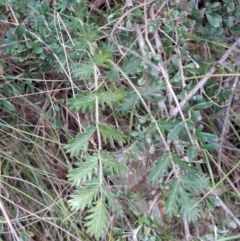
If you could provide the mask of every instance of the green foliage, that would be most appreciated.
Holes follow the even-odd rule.
[[[69,205],[73,211],[77,211],[82,210],[86,207],[91,207],[92,203],[96,198],[99,190],[99,184],[94,182],[82,187],[78,187],[78,189],[69,197],[72,198],[68,201]]]
[[[85,93],[77,95],[76,98],[71,98],[69,101],[70,108],[73,109],[78,112],[79,111],[83,113],[86,113],[87,110],[92,111],[95,103],[95,95],[91,92],[85,92]]]
[[[172,159],[171,153],[167,153],[159,160],[155,161],[155,165],[154,167],[150,169],[148,176],[148,180],[154,184],[160,183],[158,182],[163,178],[165,173],[167,170],[171,165],[171,157]]]
[[[92,180],[92,176],[95,174],[96,176],[98,173],[98,157],[96,156],[84,156],[85,162],[76,163],[77,168],[72,169],[74,170],[69,171],[68,178],[72,185],[76,186],[80,186],[81,183],[84,183],[89,180],[90,181]]]
[[[217,205],[208,197],[201,199],[210,189],[209,178],[210,174],[214,184],[213,165],[207,162],[209,153],[214,157],[214,151],[219,149],[217,131],[206,122],[206,113],[211,113],[225,105],[231,93],[227,90],[223,90],[223,83],[230,81],[224,76],[239,73],[238,56],[234,53],[224,61],[224,66],[217,67],[218,61],[235,38],[240,35],[239,18],[239,3],[233,0],[217,2],[207,0],[201,10],[194,0],[189,2],[190,9],[182,9],[182,1],[156,1],[154,6],[133,1],[134,6],[123,7],[121,0],[112,5],[98,6],[90,1],[70,0],[60,0],[53,3],[46,1],[22,1],[12,0],[0,2],[2,23],[11,22],[1,28],[2,43],[0,69],[2,79],[1,106],[1,115],[4,120],[10,114],[9,121],[17,120],[7,136],[17,136],[18,140],[33,142],[44,125],[46,133],[38,139],[48,140],[50,133],[54,133],[54,143],[59,145],[59,152],[65,159],[58,162],[62,165],[70,167],[67,177],[71,186],[68,203],[70,210],[75,212],[77,225],[70,232],[81,240],[124,240],[123,236],[127,233],[129,239],[140,240],[175,240],[179,233],[176,227],[183,231],[182,216],[190,223],[204,222],[204,210],[213,215]],[[21,113],[31,113],[22,98],[36,95],[32,101],[41,110],[29,132],[34,132],[34,137],[22,138],[22,130],[17,133],[16,128],[24,126],[19,121]],[[71,111],[85,115],[87,127],[80,134]],[[213,76],[192,96],[187,96],[195,90],[203,77],[209,77],[209,70],[216,67],[214,74],[222,75],[220,80]],[[159,200],[164,200],[164,209],[168,217],[172,218],[172,226],[165,224],[165,216],[154,208],[161,205]],[[181,115],[172,115],[172,109],[181,108]],[[4,146],[6,139],[1,142],[3,152],[13,149]],[[8,128],[1,124],[0,130],[4,129],[4,139]],[[158,7],[156,16],[148,15]],[[48,146],[52,154],[58,148]],[[74,233],[77,229],[82,230],[80,236]],[[50,160],[41,166],[51,165]],[[141,34],[136,31],[137,26],[141,29]],[[3,156],[4,163],[10,157]],[[53,156],[41,159],[52,160]],[[62,150],[62,144],[67,142]],[[11,155],[15,158],[15,152]]]
[[[118,105],[119,105],[124,98],[125,96],[125,92],[123,87],[120,87],[114,90],[114,85],[111,85],[106,92],[103,87],[100,87],[98,91],[99,104],[100,103],[102,107],[102,109],[105,109],[105,104],[112,109],[113,109],[113,104]]]
[[[99,124],[99,129],[102,136],[104,142],[107,143],[108,141],[113,145],[114,145],[114,141],[118,143],[118,145],[123,146],[123,144],[127,141],[124,139],[126,139],[125,135],[121,132],[108,125],[109,126],[105,125],[101,124],[100,126]]]
[[[86,227],[87,225],[88,229],[89,234],[93,236],[97,239],[99,239],[103,237],[107,229],[108,222],[110,218],[104,199],[99,199],[89,211],[89,215],[87,218],[88,222],[87,220]]]
[[[76,137],[69,141],[69,145],[68,143],[65,147],[66,151],[66,153],[70,153],[70,157],[76,156],[77,157],[81,151],[87,152],[88,143],[90,138],[93,134],[95,131],[95,127],[89,127],[85,132],[81,133],[79,133]]]

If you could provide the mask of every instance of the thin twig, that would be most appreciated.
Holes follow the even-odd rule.
[[[229,113],[231,108],[231,104],[233,99],[234,91],[236,87],[238,81],[238,77],[235,77],[234,82],[232,86],[231,91],[228,102],[228,105],[226,109],[224,121],[222,128],[222,133],[221,133],[219,146],[220,146],[218,153],[218,163],[220,169],[221,167],[222,150],[222,147],[224,140],[225,135],[228,131],[229,125],[228,126],[229,117]],[[219,174],[221,174],[220,172]]]
[[[137,36],[137,40],[141,53],[142,57],[145,59],[147,58],[147,54],[144,48],[145,44],[145,43],[142,33],[141,29],[139,25],[140,24],[134,24],[134,29]]]
[[[0,209],[2,212],[2,213],[6,220],[9,227],[14,238],[15,239],[18,241],[21,241],[21,239],[18,235],[12,224],[10,220],[3,204],[2,200],[0,198]]]
[[[191,236],[190,234],[188,222],[186,217],[183,215],[183,221],[184,227],[185,237],[186,241],[190,240]]]
[[[220,205],[229,217],[233,219],[240,229],[240,222],[235,216],[232,212],[223,202],[218,196],[215,196],[217,200],[218,200]]]
[[[221,58],[206,74],[204,78],[202,78],[198,84],[193,88],[179,104],[180,105],[176,107],[171,111],[170,115],[172,116],[176,116],[181,109],[186,103],[189,99],[195,95],[197,91],[203,87],[206,82],[218,68],[218,65],[223,65],[224,61],[228,58],[232,51],[234,51],[240,43],[240,38],[238,38],[232,45],[224,54]]]

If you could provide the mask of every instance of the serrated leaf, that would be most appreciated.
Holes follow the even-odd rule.
[[[88,63],[82,63],[76,64],[73,66],[73,70],[72,73],[75,78],[79,78],[81,80],[86,80],[84,81],[90,80],[93,76],[94,70],[94,66],[91,60],[90,59]]]
[[[109,141],[113,146],[115,140],[118,144],[118,145],[122,146],[126,141],[125,139],[126,139],[125,135],[121,132],[110,126],[105,126],[107,125],[100,124],[99,126],[99,130],[102,136],[104,143],[107,143]]]
[[[117,199],[112,192],[110,188],[107,188],[106,186],[102,188],[102,194],[103,196],[106,200],[108,204],[108,208],[110,208],[112,212],[115,212],[120,213],[121,209],[121,205],[119,204]]]
[[[202,172],[201,174],[195,175],[188,174],[182,175],[179,178],[179,182],[180,180],[181,184],[185,189],[190,191],[194,193],[203,192],[207,190],[208,190],[209,186],[209,180]]]
[[[75,168],[69,171],[68,178],[68,179],[71,183],[74,186],[78,186],[82,183],[86,182],[87,180],[91,180],[94,174],[97,175],[98,171],[98,157],[96,156],[88,156],[88,158],[85,157],[86,161],[84,162],[76,163],[77,168]]]
[[[135,93],[131,92],[132,93],[129,93],[127,98],[125,98],[125,101],[120,105],[119,110],[124,113],[126,113],[134,108],[134,107],[138,107],[140,103],[140,99],[139,98]]]
[[[89,214],[86,218],[87,221],[86,226],[88,227],[87,231],[90,235],[95,237],[98,240],[104,236],[104,235],[107,231],[108,224],[109,222],[110,216],[106,207],[105,200],[103,199],[99,199],[95,204],[89,211],[90,215]]]
[[[107,152],[101,152],[101,156],[103,164],[104,170],[105,171],[109,172],[113,175],[114,174],[118,174],[116,175],[120,176],[124,177],[126,173],[127,170],[125,166],[118,162],[116,158],[111,154]]]
[[[70,153],[70,157],[77,156],[79,155],[80,151],[87,151],[88,143],[90,138],[93,134],[95,131],[95,127],[88,127],[85,132],[78,134],[76,138],[74,138],[68,142],[70,143],[66,145],[65,145],[64,149],[66,149],[66,153]]]
[[[198,140],[204,143],[205,142],[211,143],[216,142],[218,141],[218,137],[216,135],[209,133],[201,132],[197,132],[196,135]]]
[[[77,113],[79,111],[83,113],[86,113],[87,110],[92,111],[93,108],[95,103],[95,95],[93,93],[89,92],[85,92],[84,94],[78,95],[74,98],[69,99],[69,103],[70,109],[75,109]]]
[[[111,108],[112,110],[113,108],[113,104],[119,105],[120,103],[124,98],[126,94],[126,93],[123,87],[122,86],[114,90],[114,85],[111,85],[109,89],[106,92],[105,89],[102,87],[100,87],[98,93],[99,102],[104,110],[105,106],[105,104]]]
[[[156,162],[153,168],[151,168],[149,173],[147,177],[149,181],[150,182],[154,185],[158,183],[161,178],[163,178],[164,174],[171,165],[171,158],[170,153],[166,153],[160,160]]]
[[[188,222],[193,222],[197,221],[197,220],[200,216],[202,209],[200,205],[196,199],[192,197],[189,193],[183,190],[182,189],[179,193],[180,197],[179,196],[180,204],[180,212],[187,218]]]
[[[109,64],[113,57],[112,58],[112,53],[106,49],[100,49],[102,50],[96,49],[95,53],[94,54],[93,59],[96,65],[100,67],[108,68]]]
[[[197,168],[193,166],[191,166],[191,164],[183,160],[183,158],[177,155],[173,155],[173,159],[175,163],[176,162],[178,164],[180,168],[186,172],[193,174],[197,174],[199,172]]]
[[[70,206],[72,211],[77,211],[82,210],[86,207],[90,207],[91,206],[93,201],[95,200],[97,195],[99,191],[99,184],[90,184],[88,185],[83,187],[79,187],[71,196],[70,194],[70,199],[68,202],[69,206]]]
[[[112,66],[108,72],[106,74],[106,80],[111,83],[118,81],[120,78],[119,71],[117,70],[118,69]]]
[[[6,100],[1,100],[2,103],[4,108],[9,111],[14,112],[15,110],[15,106],[10,102]]]
[[[157,124],[159,128],[163,135],[164,134],[167,132],[167,133],[173,130],[181,121],[180,119],[168,118],[162,118],[161,120],[157,121]],[[153,123],[147,128],[146,133],[148,135],[155,135],[158,131],[155,123]]]
[[[178,179],[176,179],[171,183],[170,187],[171,185],[170,191],[167,196],[165,206],[166,213],[171,217],[178,211],[179,190],[181,187],[179,185]]]
[[[141,65],[141,60],[138,58],[134,56],[130,56],[132,57],[125,58],[121,67],[122,71],[127,75],[132,76],[138,73],[139,68]]]

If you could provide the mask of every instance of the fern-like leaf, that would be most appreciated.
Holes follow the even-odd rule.
[[[199,171],[196,167],[189,165],[191,164],[187,162],[182,159],[184,158],[178,155],[174,155],[174,159],[173,157],[174,162],[178,164],[181,169],[184,170],[185,173],[189,173],[195,175],[196,173],[197,175]]]
[[[113,212],[120,214],[120,213],[122,210],[121,206],[117,201],[117,199],[110,189],[107,187],[103,187],[102,190],[102,194],[106,200],[108,204],[108,208]]]
[[[63,148],[66,149],[66,153],[70,153],[70,157],[77,156],[79,155],[80,151],[87,151],[88,143],[90,138],[93,134],[95,131],[95,127],[88,127],[85,132],[78,134],[77,137],[69,141],[69,144],[68,144]]]
[[[85,81],[89,80],[93,77],[94,71],[94,65],[91,60],[87,60],[90,62],[86,63],[82,63],[74,64],[72,67],[72,73],[74,77],[79,79],[81,80],[85,80]]]
[[[96,65],[100,67],[108,68],[110,61],[113,57],[112,58],[112,53],[106,49],[100,49],[102,50],[96,49],[95,53],[94,54],[93,59]]]
[[[164,174],[171,165],[171,158],[170,153],[166,153],[160,160],[155,162],[155,166],[154,167],[150,169],[150,171],[148,175],[148,180],[154,185],[158,183],[161,178],[162,178]]]
[[[83,187],[79,187],[71,196],[70,194],[70,199],[68,202],[69,206],[70,206],[72,211],[77,211],[82,210],[86,207],[90,207],[92,204],[92,203],[96,198],[99,191],[99,183],[94,183]]]
[[[104,143],[107,143],[109,141],[113,146],[115,141],[121,146],[126,142],[126,138],[124,134],[118,130],[110,126],[105,126],[107,125],[100,124],[99,127],[100,132],[102,136]]]
[[[162,133],[163,134],[171,132],[175,127],[177,125],[182,121],[180,119],[170,118],[162,118],[161,120],[157,121],[157,124],[159,128]],[[146,134],[152,136],[150,135],[154,135],[155,136],[157,131],[155,122],[154,124],[153,122],[146,130]]]
[[[103,163],[104,171],[110,172],[112,174],[117,174],[119,176],[125,176],[127,170],[125,166],[118,162],[115,157],[111,154],[107,152],[101,152],[101,156]]]
[[[186,174],[179,177],[180,179],[181,184],[183,185],[184,189],[186,189],[194,193],[203,192],[209,189],[209,179],[202,173],[197,174],[199,175]]]
[[[94,174],[98,175],[97,174],[98,168],[98,157],[96,156],[88,156],[88,158],[86,157],[85,156],[86,162],[84,162],[76,163],[77,167],[69,171],[68,178],[68,179],[72,184],[74,186],[79,186],[82,182],[86,182],[87,180],[91,180]]]
[[[98,240],[104,236],[104,234],[106,234],[110,216],[106,207],[105,199],[101,198],[95,204],[89,211],[90,215],[89,215],[85,218],[89,221],[87,221],[86,225],[88,228],[88,233],[92,236],[93,236]]]
[[[177,213],[178,212],[178,208],[179,192],[180,188],[181,188],[179,184],[178,179],[176,179],[171,183],[170,188],[170,190],[167,197],[165,205],[165,209],[167,214],[171,217]]]
[[[124,98],[126,94],[126,93],[123,87],[122,86],[114,90],[114,85],[111,85],[109,89],[106,92],[105,89],[102,87],[100,87],[98,93],[99,102],[104,110],[105,108],[105,104],[112,109],[113,109],[113,104],[115,104],[119,105]]]
[[[133,109],[134,107],[138,107],[140,104],[140,100],[136,93],[134,92],[130,92],[127,94],[127,98],[125,98],[125,101],[121,104],[119,109],[122,113],[126,113]]]
[[[197,221],[197,220],[200,216],[202,210],[201,206],[196,199],[192,197],[189,193],[183,190],[182,189],[179,193],[180,206],[181,206],[180,212],[186,217],[189,222],[193,222]]]
[[[130,56],[132,57],[125,58],[125,60],[123,62],[121,67],[123,72],[127,75],[131,76],[137,74],[139,70],[139,69],[141,66],[141,60],[138,58],[134,56]]]
[[[69,99],[69,103],[70,109],[74,109],[76,112],[81,111],[82,113],[86,113],[87,110],[92,111],[93,107],[94,107],[95,99],[95,95],[93,93],[89,92],[85,92],[85,93],[81,95],[77,95],[76,98],[73,98]]]

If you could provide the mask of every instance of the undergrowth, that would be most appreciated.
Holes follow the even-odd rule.
[[[48,1],[29,1],[1,0],[0,4],[1,18],[1,53],[0,132],[1,188],[0,205],[1,213],[0,232],[2,240],[149,240],[238,240],[240,235],[239,206],[239,135],[238,116],[239,82],[239,1],[228,0],[215,2],[185,1],[86,1],[70,0]]]

